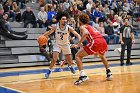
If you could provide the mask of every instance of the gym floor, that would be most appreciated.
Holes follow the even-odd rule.
[[[140,59],[132,59],[133,65],[129,66],[123,65],[125,66],[121,66],[119,65],[119,61],[109,61],[111,72],[112,70],[113,77],[110,81],[106,81],[106,74],[104,66],[103,66],[102,62],[97,62],[84,63],[85,73],[89,76],[89,80],[88,80],[80,85],[74,85],[74,82],[78,79],[79,73],[78,69],[76,73],[77,74],[72,74],[69,70],[66,65],[62,68],[59,67],[59,65],[56,66],[53,73],[51,74],[49,79],[45,79],[45,75],[44,77],[45,72],[48,67],[46,66],[30,67],[18,68],[0,69],[0,93],[140,93],[140,87],[139,89],[140,79]],[[75,68],[77,69],[77,67],[75,64]]]

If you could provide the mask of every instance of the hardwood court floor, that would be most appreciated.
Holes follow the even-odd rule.
[[[110,66],[111,71],[112,69],[113,77],[111,81],[107,81],[105,80],[106,76],[105,75],[105,71],[104,67],[101,67],[97,65],[102,65],[102,63],[94,63],[94,65],[98,67],[96,67],[92,69],[90,68],[85,68],[85,71],[89,77],[89,80],[80,85],[77,86],[73,84],[77,79],[78,77],[78,70],[76,74],[77,75],[73,75],[68,71],[58,72],[54,73],[53,72],[49,79],[45,79],[44,77],[44,73],[38,74],[33,74],[14,76],[9,76],[0,78],[1,87],[0,90],[3,88],[11,90],[14,90],[11,92],[2,92],[0,91],[0,93],[140,93],[140,87],[139,89],[140,79],[140,60],[136,60],[138,61],[134,61],[134,65],[130,66],[124,66],[120,67],[118,62],[112,62],[111,61]],[[89,63],[87,64],[83,64],[86,65],[87,67],[91,66],[92,68],[93,63]],[[11,71],[18,70],[16,69],[15,69]],[[7,72],[7,70],[4,71]],[[9,80],[12,79],[11,81]]]

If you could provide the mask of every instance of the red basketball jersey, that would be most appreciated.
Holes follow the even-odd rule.
[[[88,43],[85,47],[84,45],[84,49],[88,54],[92,55],[93,54],[97,55],[98,54],[102,54],[103,55],[107,50],[107,44],[105,40],[102,35],[101,35],[99,31],[98,31],[93,27],[89,25],[85,28],[88,30],[88,36],[86,37],[89,43],[89,45]]]
[[[96,31],[98,30],[93,27],[89,25],[85,28],[87,29],[89,33],[88,32],[88,37],[86,37],[89,43],[92,42],[93,42],[94,39],[98,38],[102,38],[102,36],[99,31]]]

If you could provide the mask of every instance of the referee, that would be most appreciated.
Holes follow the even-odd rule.
[[[121,48],[120,63],[121,61],[120,65],[123,66],[124,64],[124,58],[125,48],[127,45],[127,58],[126,65],[132,65],[131,61],[130,63],[131,51],[132,43],[136,42],[135,41],[134,36],[132,29],[132,28],[129,24],[129,19],[127,18],[124,19],[124,24],[120,29],[120,34]]]

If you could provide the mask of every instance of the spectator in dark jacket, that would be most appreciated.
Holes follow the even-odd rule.
[[[7,22],[6,21],[8,17],[8,15],[7,14],[3,14],[3,16],[0,20],[0,35],[1,35],[10,39],[16,40],[20,40],[28,38],[27,37],[27,35],[26,34],[22,32],[23,33],[17,32],[17,33],[14,31],[10,31],[6,28],[6,24]],[[19,36],[19,34],[20,34],[20,35]],[[21,35],[22,34],[24,35]]]
[[[24,25],[25,29],[30,22],[33,26],[33,28],[36,28],[37,26],[37,24],[35,16],[33,12],[33,10],[32,12],[30,7],[27,7],[26,11],[24,11],[21,18],[24,23]]]
[[[108,40],[113,39],[114,43],[117,44],[119,43],[119,36],[114,33],[114,31],[113,24],[110,20],[109,23],[107,27],[105,29],[105,34],[107,34],[109,38],[110,39]]]

